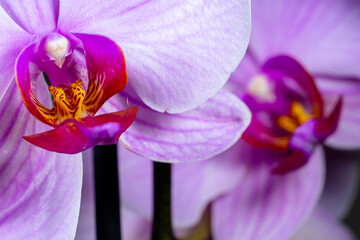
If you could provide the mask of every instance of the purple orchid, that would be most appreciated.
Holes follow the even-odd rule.
[[[357,43],[360,38],[360,5],[358,1],[348,0],[317,1],[283,0],[274,1],[254,0],[252,4],[253,26],[249,49],[238,69],[231,77],[226,88],[234,92],[248,104],[253,113],[253,121],[244,134],[244,138],[228,150],[206,161],[184,165],[175,165],[173,172],[173,225],[179,236],[185,236],[192,231],[206,214],[210,214],[212,239],[287,239],[301,236],[309,225],[303,225],[307,220],[324,226],[328,223],[334,227],[334,220],[340,216],[336,214],[327,217],[315,207],[323,193],[319,207],[324,208],[323,201],[330,202],[337,201],[327,195],[327,191],[323,192],[324,185],[331,181],[331,177],[325,178],[325,157],[322,144],[343,149],[358,148],[360,143],[357,111],[359,106],[360,69],[356,60],[360,55],[360,48]],[[122,193],[125,225],[129,232],[125,233],[128,239],[146,239],[152,216],[151,163],[139,157],[123,149],[121,157]],[[351,239],[351,235],[339,229],[338,235]],[[294,236],[302,225],[304,229]]]
[[[228,1],[224,4],[216,1],[145,1],[107,1],[99,3],[94,1],[29,1],[0,1],[1,36],[0,43],[1,78],[0,103],[2,127],[0,132],[2,157],[0,161],[0,236],[5,236],[9,239],[73,239],[75,232],[79,208],[82,173],[81,155],[66,155],[48,151],[34,146],[30,142],[48,150],[66,153],[79,152],[96,144],[107,144],[116,142],[120,135],[132,122],[136,113],[136,108],[96,115],[103,104],[113,106],[117,104],[109,98],[123,89],[129,76],[129,85],[146,105],[158,111],[179,112],[192,109],[211,97],[219,90],[245,53],[249,36],[249,1]],[[43,72],[47,75],[51,86],[48,91]]]

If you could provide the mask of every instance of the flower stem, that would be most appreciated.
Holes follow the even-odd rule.
[[[171,164],[155,162],[154,163],[153,167],[154,171],[154,204],[153,221],[152,236],[152,240],[175,240],[172,229],[171,216]]]
[[[118,178],[117,155],[117,149],[116,145],[107,145],[94,147],[94,161],[95,183],[96,209],[97,239],[112,240],[117,240],[121,239],[120,219],[119,188]]]

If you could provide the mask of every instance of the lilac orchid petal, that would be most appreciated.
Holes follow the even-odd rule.
[[[47,130],[48,126],[41,123],[31,116],[25,107],[18,92],[14,79],[6,94],[0,104],[1,119],[0,142],[0,150],[1,154],[0,167],[0,235],[10,240],[25,239],[70,239],[74,238],[78,219],[78,213],[80,205],[80,199],[82,172],[82,166],[81,155],[66,156],[36,148],[21,138],[25,134],[30,134],[34,132]]]
[[[14,71],[13,67],[18,54],[20,53],[23,47],[27,45],[31,37],[31,35],[27,33],[22,29],[8,16],[4,10],[0,6],[0,30],[1,34],[0,43],[0,100],[1,100],[11,82],[14,77]]]
[[[308,163],[302,168],[294,172],[283,175],[273,175],[270,170],[271,164],[275,159],[277,161],[281,155],[249,147],[243,143],[233,146],[238,148],[237,154],[231,157],[239,159],[246,173],[235,190],[231,193],[215,201],[212,205],[212,226],[214,239],[238,239],[239,235],[243,240],[252,239],[288,239],[294,231],[298,229],[300,225],[308,216],[314,207],[317,201],[322,189],[324,177],[324,166],[322,149],[317,148]]]
[[[296,234],[291,240],[353,240],[357,239],[346,226],[338,222],[333,218],[328,216],[326,212],[321,211],[320,209],[316,208],[309,219]]]
[[[127,240],[149,240],[151,239],[152,223],[144,218],[141,217],[135,213],[128,209],[123,207],[121,210],[121,214],[122,220],[121,218],[122,228],[122,239]]]
[[[152,160],[164,162],[189,162],[209,158],[223,151],[228,148],[237,141],[250,122],[251,114],[246,105],[238,98],[231,93],[223,90],[203,104],[197,108],[188,112],[177,114],[160,113],[150,109],[144,104],[141,101],[131,89],[127,88],[126,92],[121,92],[122,100],[120,97],[111,99],[104,109],[111,112],[115,110],[120,106],[125,106],[125,100],[129,101],[131,105],[135,105],[139,106],[139,110],[136,120],[128,130],[122,135],[121,140],[124,145],[129,149]]]
[[[173,222],[174,227],[178,230],[186,230],[195,227],[199,222],[207,206],[217,198],[233,190],[246,173],[239,158],[233,158],[234,152],[238,152],[236,148],[233,147],[228,150],[210,159],[200,162],[188,164],[179,164],[173,165],[173,205],[174,203]]]
[[[315,3],[310,0],[281,1],[271,2],[264,0],[256,0],[252,2],[252,28],[250,48],[254,51],[254,55],[261,61],[280,54],[284,54],[296,57],[311,73],[324,73],[336,75],[355,76],[360,77],[360,69],[357,62],[353,59],[359,59],[360,55],[360,48],[357,46],[360,38],[360,28],[355,26],[359,26],[360,18],[360,5],[358,1],[354,0],[320,0]]]
[[[128,2],[106,1],[100,5],[96,2],[72,1],[62,1],[60,7],[59,28],[78,32],[95,33],[107,36],[119,43],[125,55],[130,83],[145,104],[158,111],[175,113],[182,112],[195,108],[212,96],[222,87],[245,53],[249,38],[250,24],[250,0],[234,0],[222,2],[212,0],[190,1],[179,0],[175,1],[145,1],[133,0]]]
[[[230,158],[231,152],[227,151],[211,159],[205,161],[188,164],[179,164],[173,165],[173,181],[172,185],[173,213],[173,227],[177,230],[185,230],[196,226],[202,215],[206,207],[215,199],[223,194],[232,190],[237,185],[239,180],[245,173],[241,163],[236,158]],[[120,149],[120,160],[121,194],[123,206],[146,220],[151,222],[152,216],[152,192],[153,188],[152,181],[152,161],[139,156],[121,147]]]
[[[17,24],[21,27],[26,31],[33,34],[39,34],[49,32],[55,30],[58,18],[59,8],[59,0],[8,0],[1,0],[0,3],[1,6]]]

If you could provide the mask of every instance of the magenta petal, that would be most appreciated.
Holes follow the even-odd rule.
[[[39,34],[53,31],[56,27],[59,11],[59,0],[6,0],[0,2],[1,6],[18,25],[28,32],[34,34]]]
[[[64,1],[60,5],[59,27],[78,32],[101,34],[109,37],[119,43],[125,54],[130,83],[140,97],[149,107],[158,111],[176,113],[192,109],[199,105],[215,94],[222,87],[245,53],[249,38],[250,28],[250,0],[229,0],[225,2],[210,0],[193,1],[189,0],[157,1],[141,1],[135,0],[125,1],[104,1],[101,5],[95,2],[81,0],[68,2]]]
[[[0,140],[0,150],[1,154],[0,163],[0,236],[7,240],[30,239],[46,240],[51,239],[74,239],[77,222],[80,200],[82,173],[82,164],[80,155],[69,156],[50,152],[35,147],[22,139],[23,135],[31,134],[36,131],[45,131],[48,127],[33,118],[24,106],[17,89],[15,82],[13,82],[0,104],[1,119]]]
[[[110,102],[113,106],[104,106],[107,111],[114,111],[118,105],[123,106],[126,98],[133,105],[139,105],[139,112],[135,121],[131,128],[122,135],[121,140],[124,145],[129,149],[151,160],[166,162],[189,162],[209,158],[223,151],[228,148],[237,141],[250,122],[251,113],[243,102],[231,93],[226,91],[222,91],[197,108],[191,111],[179,114],[160,113],[150,109],[143,104],[130,89],[126,89],[127,93],[122,93],[123,98],[111,99]]]
[[[85,56],[88,74],[88,89],[84,101],[84,106],[87,113],[94,115],[99,110],[106,100],[123,90],[125,88],[127,81],[127,77],[124,54],[118,45],[107,37],[96,35],[74,33],[73,35],[80,39],[83,45],[85,52]],[[98,94],[97,91],[101,91]],[[96,104],[92,103],[96,102]]]
[[[115,144],[118,140],[120,136],[131,124],[134,120],[137,112],[137,106],[129,109],[118,112],[100,115],[101,116],[83,118],[79,120],[69,119],[65,121],[54,129],[49,131],[29,136],[24,136],[24,139],[37,146],[47,150],[52,151],[71,154],[80,152],[96,145],[109,144]]]
[[[345,225],[338,222],[330,216],[325,212],[318,208],[317,207],[305,224],[301,228],[291,240],[355,240],[357,239]]]
[[[308,164],[294,172],[283,175],[272,175],[270,170],[271,164],[274,160],[278,160],[280,155],[246,146],[242,144],[238,154],[238,158],[243,164],[244,171],[247,172],[239,183],[236,189],[231,193],[215,201],[212,206],[212,225],[213,235],[215,239],[238,240],[240,235],[242,240],[247,240],[260,239],[264,240],[283,239],[288,239],[294,231],[298,229],[311,212],[315,205],[322,189],[324,177],[324,158],[321,149],[318,148],[311,157]]]

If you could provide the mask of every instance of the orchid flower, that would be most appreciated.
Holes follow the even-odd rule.
[[[12,1],[1,0],[0,13],[1,29],[0,46],[1,77],[0,103],[2,127],[0,133],[2,157],[0,161],[1,180],[0,189],[0,235],[12,239],[70,239],[74,237],[79,207],[82,172],[81,155],[65,155],[43,150],[71,153],[79,152],[96,144],[107,144],[116,142],[120,135],[130,124],[135,117],[136,107],[119,112],[95,115],[103,104],[117,105],[109,98],[123,89],[129,76],[129,84],[147,106],[158,111],[179,112],[190,110],[211,97],[220,89],[245,53],[249,36],[249,1],[228,1],[224,4],[216,1],[103,1],[48,1],[42,0]],[[35,147],[30,142],[42,148]]]
[[[210,213],[212,238],[217,239],[290,239],[297,231],[310,217],[322,194],[325,181],[325,157],[322,144],[347,150],[359,146],[359,130],[357,112],[359,104],[359,84],[360,71],[355,60],[360,56],[360,49],[357,42],[360,36],[358,25],[360,21],[360,4],[356,1],[334,0],[330,1],[288,1],[282,0],[274,1],[256,0],[252,2],[253,10],[253,25],[249,48],[237,71],[232,75],[226,88],[234,92],[248,105],[253,113],[253,120],[250,126],[243,134],[244,138],[228,150],[208,160],[187,165],[175,165],[173,173],[173,225],[179,237],[185,236],[197,226],[207,209]],[[137,230],[129,234],[129,239],[146,238],[141,230],[146,230],[152,222],[151,187],[151,164],[138,166],[146,160],[122,150],[122,197],[127,216],[123,217],[126,227],[137,226]]]

